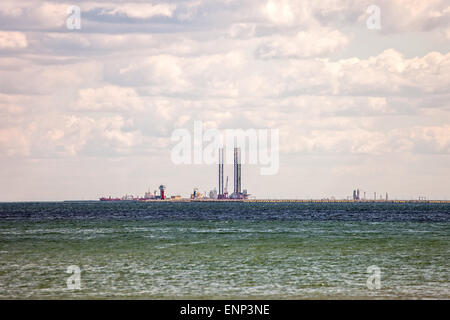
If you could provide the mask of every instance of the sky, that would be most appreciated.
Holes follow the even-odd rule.
[[[217,166],[213,164],[175,164],[170,156],[175,144],[171,137],[176,129],[192,131],[196,120],[211,129],[269,129],[279,131],[279,171],[274,175],[260,175],[260,165],[243,163],[241,185],[257,198],[348,198],[357,187],[370,198],[388,192],[391,199],[450,199],[450,2],[446,0],[335,0],[313,1],[276,0],[96,1],[63,1],[1,0],[0,8],[0,201],[89,200],[103,196],[142,195],[164,183],[168,195],[189,196],[195,186],[202,192],[217,187]],[[225,165],[225,172],[232,190],[232,165]],[[75,13],[70,6],[80,7],[79,29]]]

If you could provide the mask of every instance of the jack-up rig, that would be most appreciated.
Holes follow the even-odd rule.
[[[226,187],[224,192],[223,174],[224,162],[224,149],[222,148],[219,149],[219,162],[218,166],[219,172],[219,186],[218,199],[248,199],[249,194],[245,188],[242,192],[241,185],[241,152],[240,148],[235,147],[234,150],[234,189],[232,194],[228,196],[228,175],[227,178]]]

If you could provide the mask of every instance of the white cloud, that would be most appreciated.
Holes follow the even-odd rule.
[[[124,15],[130,18],[144,19],[151,18],[157,16],[172,17],[173,14],[176,8],[176,4],[168,4],[162,3],[158,4],[138,3],[119,4],[115,3],[116,4],[102,4],[102,8],[101,15]]]
[[[382,29],[385,32],[402,32],[427,31],[441,28],[450,25],[450,13],[448,1],[444,0],[414,1],[416,0],[402,0],[396,1],[382,0],[376,5],[379,5],[381,9]]]
[[[284,152],[291,153],[314,154],[354,154],[383,155],[397,153],[404,154],[423,153],[450,154],[450,126],[416,126],[404,129],[395,128],[387,131],[371,130],[361,128],[357,129],[339,130],[328,130],[326,129],[316,130],[303,134],[295,134],[291,130],[283,133],[281,147]],[[293,135],[297,137],[294,141],[286,138]]]
[[[5,31],[0,31],[0,49],[19,49],[26,48],[28,45],[27,39],[25,34],[21,32]]]
[[[293,36],[285,36],[279,35],[270,37],[270,40],[266,40],[257,50],[257,56],[261,58],[303,58],[319,56],[332,53],[341,48],[345,47],[349,42],[349,37],[337,30],[332,30],[325,28],[318,28],[312,30],[299,32]]]
[[[14,2],[3,1],[1,6],[0,7],[0,14],[5,15],[3,16],[13,17],[15,18],[20,16],[23,12],[23,7],[21,7]]]
[[[66,94],[81,87],[90,86],[94,83],[97,85],[102,73],[102,65],[94,61],[85,60],[83,61],[75,60],[65,57],[60,57],[56,56],[49,59],[38,60],[37,64],[31,59],[23,58],[13,59],[0,57],[0,71],[2,75],[0,78],[0,90],[4,93],[17,93],[29,95],[33,95],[37,94],[44,95],[53,95],[56,99],[60,95]],[[66,97],[62,105],[68,105]]]
[[[27,132],[18,127],[9,127],[7,128],[0,128],[0,156],[13,156],[17,155],[22,156],[30,156],[30,144],[29,138]]]
[[[34,135],[30,138],[35,147],[39,146],[39,150],[34,150],[38,154],[53,157],[63,157],[79,155],[81,153],[96,153],[100,156],[102,152],[121,154],[129,154],[134,146],[142,143],[142,136],[135,130],[126,129],[133,126],[133,121],[125,118],[119,115],[90,117],[92,116],[64,115],[59,115],[51,120],[58,121],[56,125],[46,119],[42,119],[41,123]],[[42,137],[37,141],[36,132],[42,133]]]
[[[383,94],[393,93],[406,95],[413,90],[417,90],[416,92],[441,93],[447,91],[450,85],[450,53],[446,54],[442,54],[438,52],[431,52],[423,57],[418,57],[407,59],[397,51],[389,49],[376,56],[370,58],[366,60],[356,60],[352,59],[339,61],[337,63],[329,62],[325,64],[329,66],[334,65],[338,70],[334,74],[340,78],[340,93],[356,93],[363,94],[369,92]]]
[[[112,143],[114,148],[118,151],[124,152],[128,152],[128,148],[143,143],[139,133],[135,131],[129,131],[121,130],[126,126],[134,124],[131,120],[126,120],[122,117],[117,115],[115,116],[101,119],[97,122],[102,136]]]
[[[103,87],[82,89],[79,92],[79,99],[75,107],[80,110],[103,111],[109,111],[120,110],[124,111],[133,110],[140,110],[143,108],[143,104],[140,98],[134,89],[108,85]]]
[[[268,0],[264,7],[263,11],[266,15],[270,21],[279,24],[289,24],[293,22],[295,18],[295,14],[292,10],[290,1],[281,0],[279,1]]]
[[[61,27],[66,25],[67,13],[67,8],[71,5],[69,4],[50,2],[46,2],[40,3],[39,1],[37,7],[33,8],[30,8],[29,13],[36,18],[37,21],[44,27]]]
[[[450,26],[448,29],[444,31],[444,35],[447,40],[450,40]]]
[[[413,93],[443,94],[450,85],[450,54],[442,54],[438,52],[432,52],[422,57],[406,58],[396,50],[389,49],[375,56],[364,59],[352,58],[333,61],[326,59],[291,59],[279,61],[259,61],[239,51],[198,57],[194,56],[179,57],[170,55],[159,55],[147,58],[136,59],[131,63],[120,66],[113,65],[107,68],[110,79],[121,79],[116,83],[128,86],[140,86],[150,95],[182,94],[199,97],[215,97],[244,98],[249,96],[256,97],[276,97],[294,95],[342,95],[373,96],[394,95],[407,96]]]
[[[228,33],[231,38],[235,38],[244,39],[252,38],[255,34],[256,26],[255,24],[240,23],[237,23],[232,25],[229,29]]]
[[[395,1],[387,0],[380,0],[376,2],[369,0],[356,1],[352,0],[297,1],[295,0],[285,0],[277,1],[269,0],[261,4],[263,14],[271,23],[279,25],[316,26],[320,24],[330,26],[360,26],[365,28],[365,21],[370,16],[366,13],[366,9],[371,5],[376,5],[380,7],[382,31],[384,33],[426,31],[442,28],[449,25],[450,11],[447,0],[431,0],[427,1],[405,0],[399,0]]]
[[[53,1],[35,1],[31,0],[15,1],[9,1],[5,0],[0,7],[0,15],[11,21],[16,25],[25,26],[31,29],[53,29],[62,30],[66,29],[67,10],[70,5],[78,5],[81,9],[81,20],[85,19],[84,16],[90,13],[96,13],[100,16],[125,16],[134,19],[146,19],[154,17],[172,17],[176,8],[176,4],[164,3],[159,3],[153,4],[140,2],[122,3],[111,1],[104,2],[90,1],[85,1],[78,3],[60,3]]]

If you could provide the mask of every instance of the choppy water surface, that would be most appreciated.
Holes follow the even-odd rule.
[[[141,299],[264,298],[278,299],[333,298],[341,299],[352,298],[450,298],[449,266],[450,256],[450,204],[436,204],[343,203],[339,204],[302,203],[113,203],[88,202],[80,203],[0,203],[0,298],[137,298]],[[81,290],[69,290],[65,282],[69,276],[66,271],[71,264],[81,267]],[[367,289],[367,268],[374,265],[381,269],[381,289]]]

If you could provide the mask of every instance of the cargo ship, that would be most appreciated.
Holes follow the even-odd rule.
[[[110,196],[108,197],[102,197],[98,199],[101,201],[121,201],[121,198],[113,198]]]
[[[109,197],[101,197],[100,196],[99,201],[106,201],[110,202],[115,201],[141,201],[160,200],[164,200],[166,199],[165,192],[165,187],[164,185],[160,185],[159,189],[161,194],[157,195],[156,189],[153,193],[149,191],[145,193],[144,197],[135,197],[132,195],[126,195],[122,197],[121,198],[108,196]]]

